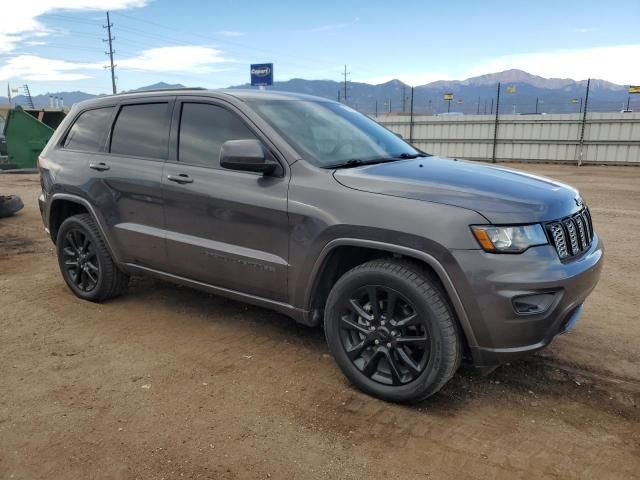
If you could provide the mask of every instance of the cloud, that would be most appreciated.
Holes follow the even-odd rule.
[[[604,79],[618,84],[625,85],[637,83],[640,78],[640,62],[636,62],[640,55],[640,44],[631,44],[577,49],[564,49],[502,56],[477,63],[467,72],[466,77],[501,71],[509,69],[520,69],[539,76],[550,78],[569,78],[580,80],[591,78]]]
[[[210,47],[186,45],[182,46],[155,48],[142,51],[139,55],[132,57],[115,59],[120,71],[125,70],[143,72],[175,72],[183,74],[203,74],[219,72],[228,70],[228,65],[236,61],[223,57],[221,51]],[[34,55],[18,55],[9,57],[6,63],[0,66],[0,81],[15,79],[34,81],[69,81],[86,79],[95,77],[97,72],[103,70],[105,63],[101,62],[92,63],[72,62],[62,60],[50,59]]]
[[[163,47],[144,50],[140,55],[129,58],[117,60],[118,67],[122,69],[153,72],[168,72],[203,73],[210,73],[221,70],[217,69],[213,69],[212,65],[227,63],[234,63],[234,60],[229,59],[222,57],[222,51],[213,48],[202,46],[173,46],[171,47]]]
[[[0,66],[0,80],[21,79],[36,81],[69,81],[86,79],[92,76],[85,72],[88,70],[102,69],[103,64],[93,64],[69,62],[61,60],[48,59],[33,55],[20,55],[9,58],[6,64]]]
[[[48,35],[50,29],[37,18],[43,15],[57,11],[64,11],[119,10],[145,6],[149,0],[31,0],[24,2],[6,2],[2,9],[2,20],[0,24],[0,53],[8,53],[14,50],[23,41],[31,36],[40,37]]]
[[[219,32],[215,32],[219,35],[229,37],[238,37],[243,36],[246,34],[244,32],[236,31],[217,31]]]

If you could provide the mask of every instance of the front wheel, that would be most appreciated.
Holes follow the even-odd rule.
[[[461,361],[462,348],[459,330],[446,298],[437,281],[414,263],[385,259],[372,261],[356,267],[342,276],[330,292],[325,311],[325,333],[329,347],[339,367],[353,384],[367,393],[387,401],[402,402],[416,401],[433,395],[453,376]]]

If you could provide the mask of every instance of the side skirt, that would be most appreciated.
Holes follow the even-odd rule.
[[[308,312],[294,307],[288,304],[267,299],[257,296],[222,287],[212,285],[183,277],[154,269],[130,263],[125,263],[125,268],[132,273],[136,272],[150,276],[159,279],[186,286],[242,302],[273,310],[293,318],[297,322],[309,326],[313,326],[308,319],[309,317]]]

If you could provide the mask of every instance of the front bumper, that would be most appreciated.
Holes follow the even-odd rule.
[[[480,367],[491,367],[546,347],[556,335],[567,332],[579,317],[583,302],[595,287],[599,279],[603,261],[603,244],[596,234],[590,249],[577,259],[564,263],[560,261],[554,247],[548,245],[532,248],[521,254],[513,255],[488,253],[478,250],[457,250],[452,252],[461,272],[455,280],[463,304],[473,331],[474,343],[469,345],[474,363]],[[540,294],[552,294],[552,300],[544,312],[519,314],[514,307],[514,298]]]

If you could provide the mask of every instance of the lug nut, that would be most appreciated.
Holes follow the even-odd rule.
[[[374,341],[375,345],[377,345],[381,342],[377,339]]]
[[[383,326],[385,325],[385,321],[383,320],[379,323]]]
[[[387,348],[391,348],[392,346],[392,344],[391,343],[387,343]]]
[[[376,327],[375,329],[375,326],[371,326],[370,329],[371,331],[375,331]]]

